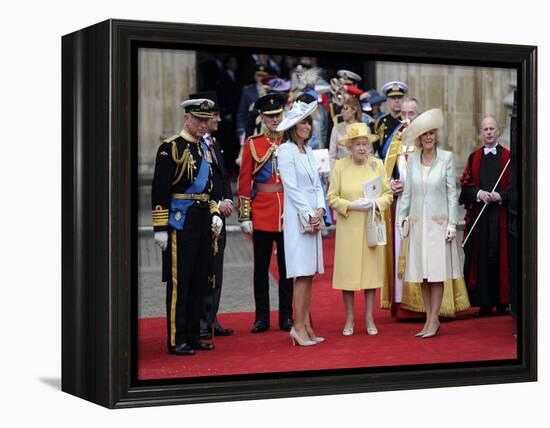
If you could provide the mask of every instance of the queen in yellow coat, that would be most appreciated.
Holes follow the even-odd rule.
[[[378,331],[375,326],[373,317],[376,289],[383,286],[385,278],[385,252],[383,246],[369,247],[367,243],[366,226],[368,221],[371,221],[373,202],[377,211],[384,211],[390,207],[393,199],[382,161],[372,155],[371,145],[378,137],[371,134],[365,123],[353,123],[348,126],[345,137],[340,143],[349,148],[351,155],[336,161],[327,197],[329,204],[336,212],[336,237],[333,282],[333,288],[342,290],[346,316],[346,321],[342,334],[346,336],[352,335],[354,331],[354,313],[353,309],[354,291],[365,290],[366,306],[366,326],[368,335],[376,335]],[[383,190],[374,201],[365,198],[363,187],[365,183],[380,177]]]

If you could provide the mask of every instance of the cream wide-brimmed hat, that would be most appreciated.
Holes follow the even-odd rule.
[[[314,101],[310,103],[307,103],[299,101],[295,101],[292,106],[290,110],[286,113],[284,119],[278,126],[276,130],[279,132],[285,131],[300,122],[308,116],[312,114],[315,110],[317,108],[318,102]]]
[[[371,144],[379,140],[379,136],[372,134],[368,125],[362,122],[350,123],[346,128],[346,133],[343,139],[337,142],[341,146],[347,146],[352,143],[353,140],[357,138],[364,137],[368,138],[368,143]]]
[[[418,146],[419,142],[418,140],[421,135],[431,130],[440,130],[443,125],[443,112],[439,109],[431,109],[421,114],[407,127],[403,133],[402,138],[403,141],[415,141]]]

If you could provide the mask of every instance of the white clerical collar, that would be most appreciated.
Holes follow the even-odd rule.
[[[486,155],[490,153],[494,154],[495,156],[497,153],[497,148],[499,144],[499,142],[497,142],[494,146],[490,148],[486,146],[484,146],[484,154]]]

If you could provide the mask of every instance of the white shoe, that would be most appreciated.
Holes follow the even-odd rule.
[[[290,331],[290,336],[294,345],[296,345],[296,341],[297,342],[299,346],[312,346],[317,344],[318,343],[311,340],[303,340],[296,332],[293,326]]]
[[[352,326],[350,327],[345,327],[342,332],[342,335],[345,336],[352,336],[354,333],[354,327]]]

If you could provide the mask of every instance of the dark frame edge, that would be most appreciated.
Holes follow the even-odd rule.
[[[518,333],[518,340],[522,339],[520,332],[527,332],[522,341],[521,355],[533,381],[537,381],[538,377],[537,312],[538,314],[537,297],[537,196],[538,192],[537,177],[537,149],[538,145],[537,128],[537,96],[538,92],[537,65],[537,47],[532,45],[526,54],[522,64],[521,72],[523,76],[521,91],[521,103],[524,107],[521,111],[521,164],[522,170],[521,215],[522,239],[521,237],[522,294],[521,298],[524,314],[521,320],[521,329]],[[529,312],[525,309],[529,308]]]
[[[132,388],[127,397],[123,398],[116,403],[114,408],[118,409],[136,407],[172,405],[177,404],[193,404],[232,401],[322,396],[374,392],[381,392],[420,389],[502,384],[537,381],[535,377],[527,367],[512,367],[504,378],[501,370],[492,374],[485,372],[481,375],[473,373],[471,369],[466,369],[463,377],[457,377],[457,372],[450,373],[438,372],[433,370],[417,371],[412,374],[392,374],[393,379],[388,379],[385,373],[379,376],[368,375],[346,379],[346,385],[335,385],[343,379],[334,380],[322,377],[304,381],[295,379],[294,385],[286,379],[276,382],[251,382],[255,385],[243,385],[238,382],[233,383],[229,382],[221,387],[215,387],[210,390],[202,386],[189,390],[183,390],[177,387],[139,388]],[[422,379],[427,375],[431,376],[431,380]]]
[[[111,123],[109,115],[110,107],[110,21],[105,21],[62,37],[62,378],[61,387],[63,391],[103,406],[112,407],[114,403],[111,392],[112,378],[110,372],[111,336],[110,255],[109,247],[110,143],[109,132]]]

